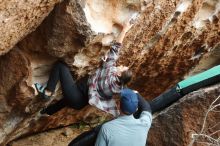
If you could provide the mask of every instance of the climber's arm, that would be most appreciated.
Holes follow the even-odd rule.
[[[127,31],[131,29],[130,28],[134,25],[130,23],[130,21],[127,22],[122,25],[123,28],[121,32],[116,39],[116,42],[121,43],[122,43],[126,33],[129,32]]]
[[[122,42],[125,36],[125,35],[130,28],[131,28],[133,24],[130,24],[130,22],[125,22],[127,23],[123,24],[123,28],[121,32],[116,39],[115,42],[111,43],[110,48],[110,50],[104,60],[105,61],[107,62],[112,61],[116,61],[118,58],[120,49],[122,45]]]

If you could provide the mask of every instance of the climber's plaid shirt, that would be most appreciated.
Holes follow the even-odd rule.
[[[119,81],[117,74],[116,64],[116,60],[117,60],[119,55],[119,51],[121,47],[121,44],[117,43],[112,43],[110,50],[107,55],[103,61],[102,67],[101,67],[96,71],[94,75],[90,76],[90,77],[88,81],[89,87],[89,93],[88,91],[89,99],[89,104],[94,106],[100,109],[113,115],[114,116],[118,116],[119,114],[115,100],[112,98],[113,94],[118,93],[120,93],[121,88],[122,87],[118,85]]]

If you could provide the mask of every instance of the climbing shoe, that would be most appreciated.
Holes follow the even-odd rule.
[[[46,100],[50,99],[51,96],[49,96],[45,95],[45,91],[46,85],[44,85],[44,86],[38,83],[36,83],[34,84],[37,91],[41,98],[46,99]]]

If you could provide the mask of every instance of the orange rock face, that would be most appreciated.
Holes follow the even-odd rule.
[[[205,11],[209,11],[210,7],[215,10],[217,6],[201,0],[196,0],[189,4],[184,2],[177,4],[177,1],[160,1],[154,5],[154,7],[147,9],[141,18],[139,23],[130,31],[126,40],[125,41],[125,51],[120,60],[123,64],[129,65],[133,69],[136,74],[133,82],[132,87],[137,89],[147,98],[151,99],[157,96],[171,86],[183,79],[184,75],[188,73],[192,69],[199,64],[199,60],[208,52],[216,47],[218,48],[219,36],[219,30],[220,24],[219,20],[211,22],[209,19],[219,18],[219,14],[213,11],[209,12],[209,16],[200,18],[201,12]],[[193,25],[200,23],[201,20],[201,23],[206,22],[206,25],[198,28]],[[217,61],[211,65],[217,64]],[[208,59],[207,55],[205,58]]]
[[[44,107],[62,98],[62,94],[58,84],[54,98],[49,101],[42,101],[37,97],[33,84],[37,82],[43,84],[47,82],[49,73],[53,63],[59,59],[65,61],[71,69],[76,80],[77,79],[87,74],[94,72],[100,64],[100,59],[108,50],[107,45],[118,36],[122,29],[122,25],[126,20],[138,17],[134,25],[126,35],[118,64],[130,66],[134,73],[134,77],[132,82],[129,86],[137,90],[147,99],[152,99],[188,75],[194,74],[220,63],[219,60],[220,20],[220,5],[218,1],[204,0],[185,1],[173,0],[114,0],[110,1],[102,0],[98,1],[94,0],[71,0],[58,3],[60,1],[11,2],[3,2],[0,6],[2,13],[0,17],[1,42],[0,59],[0,145],[5,145],[12,140],[22,136],[82,121],[96,123],[101,121],[99,117],[109,118],[109,116],[92,107],[88,106],[80,112],[69,108],[65,108],[53,116],[43,118],[39,116],[39,111]],[[184,117],[185,113],[177,113]],[[160,120],[156,124],[161,125]],[[17,9],[9,9],[15,7]],[[172,139],[168,142],[172,143]]]
[[[59,2],[59,0],[30,0],[26,1],[22,0],[10,0],[8,1],[2,1],[0,5],[0,9],[1,13],[0,18],[0,32],[1,30],[0,43],[1,47],[0,48],[0,55],[7,53],[15,45],[29,33],[35,30],[36,28],[49,13],[53,8],[55,4]]]

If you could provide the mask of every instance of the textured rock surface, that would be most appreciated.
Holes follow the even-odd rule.
[[[157,145],[164,146],[187,146],[191,143],[192,139],[192,134],[200,133],[203,125],[205,116],[211,104],[220,94],[220,86],[219,84],[212,87],[207,88],[191,93],[187,95],[182,99],[164,111],[158,114],[154,119],[149,135],[148,140],[148,144],[151,146],[159,146]],[[219,120],[220,122],[220,113],[215,111],[219,111],[219,108],[215,108],[216,109],[208,114],[204,130],[206,135],[210,135],[215,138],[215,139],[219,138],[219,131],[215,134],[211,135],[213,133],[220,129]],[[193,145],[197,146],[207,146],[209,142],[212,145],[216,144],[208,140],[203,137],[197,140]],[[214,105],[219,104],[220,100],[218,100]],[[200,142],[208,142],[206,143],[198,143]]]
[[[0,51],[0,55],[6,53],[12,48],[29,33],[35,30],[36,28],[49,13],[53,8],[55,4],[59,2],[61,0],[9,0],[7,1],[1,1],[0,8],[0,32],[1,30],[0,43],[1,46]]]
[[[125,51],[120,59],[122,63],[130,66],[136,74],[136,77],[133,82],[132,87],[137,89],[148,98],[152,98],[157,96],[166,89],[176,83],[195,66],[199,63],[200,58],[209,51],[215,48],[219,43],[219,29],[220,25],[219,18],[219,11],[218,13],[219,5],[216,0],[215,2],[211,1],[195,0],[191,2],[189,1],[170,1],[162,0],[160,1],[155,1],[153,5],[147,9],[140,19],[140,23],[133,27],[125,41]],[[204,25],[195,27],[196,23],[205,23]],[[204,11],[207,11],[208,15],[204,16]],[[206,60],[211,57],[206,56]],[[129,58],[123,56],[130,56]],[[209,62],[213,64],[213,62]]]
[[[125,21],[127,19],[141,10],[142,3],[138,1],[125,1],[127,0],[120,1],[116,0],[112,1],[107,1],[103,0],[99,1],[81,1],[69,0],[59,4],[37,30],[26,37],[23,41],[19,42],[18,46],[25,50],[32,50],[36,52],[41,52],[46,53],[59,58],[66,61],[73,69],[77,75],[82,76],[91,71],[99,65],[100,61],[100,56],[106,52],[108,48],[102,46],[107,44],[115,38],[122,29],[122,25]]]
[[[116,30],[111,27],[105,32],[94,29],[91,25],[96,26],[93,18],[87,18],[94,14],[94,19],[101,16],[96,12],[89,12],[97,3],[98,5],[97,10],[103,14],[102,19],[109,15],[108,25],[120,25],[134,13],[142,8],[140,2],[115,1],[112,3],[104,1],[100,4],[95,1],[84,1],[66,0],[56,6],[54,10],[50,14],[43,22],[40,27],[17,44],[17,46],[8,53],[0,58],[0,66],[1,70],[0,75],[1,79],[0,83],[1,107],[3,111],[1,113],[0,144],[4,145],[9,141],[23,135],[30,133],[42,131],[48,129],[70,124],[82,120],[85,122],[96,123],[103,119],[96,118],[101,116],[102,112],[92,107],[87,107],[81,111],[76,111],[67,108],[62,110],[53,116],[46,118],[39,117],[38,111],[52,102],[56,102],[61,95],[59,88],[59,86],[55,97],[57,97],[54,101],[54,97],[51,101],[42,101],[36,97],[36,91],[34,91],[33,84],[37,82],[42,83],[47,82],[49,73],[52,65],[58,58],[67,61],[74,70],[75,68],[75,75],[82,76],[90,71],[95,69],[99,62],[100,54],[103,54],[107,48],[103,52],[102,47],[102,39],[105,33],[116,33],[111,38],[116,37],[121,28],[121,26]],[[17,31],[23,35],[25,35],[30,32],[20,26],[22,31]],[[111,9],[111,13],[104,10],[102,4]],[[111,16],[114,10],[121,12],[117,15]],[[33,28],[27,22],[26,27],[33,31]],[[42,19],[45,16],[40,12]],[[23,5],[21,0],[21,10]],[[105,24],[101,27],[105,28]],[[8,51],[11,48],[7,47]],[[116,8],[116,4],[119,4]],[[3,26],[1,29],[5,29]]]
[[[70,127],[64,127],[66,128],[51,130],[50,131],[43,133],[37,134],[33,136],[26,138],[28,139],[23,139],[10,143],[11,146],[67,146],[67,145],[71,140],[82,132],[84,131],[76,128]],[[87,129],[89,128],[85,128],[83,129]]]
[[[35,31],[28,35],[29,31],[33,31],[42,20],[49,12],[57,1],[44,2],[41,4],[48,4],[47,8],[35,13],[38,17],[30,22],[26,21],[25,29],[22,24],[18,28],[17,19],[11,22],[10,25],[0,25],[0,29],[8,32],[13,32],[14,27],[19,32],[15,35],[11,34],[14,39],[10,39],[2,34],[3,47],[1,54],[8,51],[11,47],[15,46],[10,52],[0,58],[0,145],[4,145],[8,142],[21,136],[81,121],[96,123],[104,119],[98,117],[104,116],[102,112],[89,106],[79,112],[68,108],[62,110],[53,116],[45,118],[39,117],[38,111],[62,96],[58,85],[56,95],[51,101],[43,101],[36,97],[36,92],[33,87],[34,82],[46,83],[53,63],[58,59],[67,62],[76,77],[81,77],[88,73],[92,73],[99,65],[101,56],[106,53],[109,48],[105,46],[119,34],[122,28],[124,21],[141,11],[139,18],[127,35],[124,41],[120,59],[118,64],[128,65],[134,72],[135,76],[130,86],[141,92],[146,98],[151,99],[155,97],[188,75],[194,74],[209,68],[219,63],[220,17],[219,9],[220,9],[219,1],[205,0],[187,0],[183,1],[175,0],[114,0],[110,1],[102,0],[66,0],[56,5],[49,15]],[[23,9],[22,7],[29,3],[22,4],[23,1],[18,1],[21,3],[16,10]],[[31,14],[31,12],[26,11],[20,16],[22,23],[26,13]],[[37,2],[42,3],[37,0],[32,10],[38,10]],[[22,41],[18,41],[25,36],[27,35]],[[10,46],[7,40],[11,41]],[[13,6],[8,2],[9,6]]]

